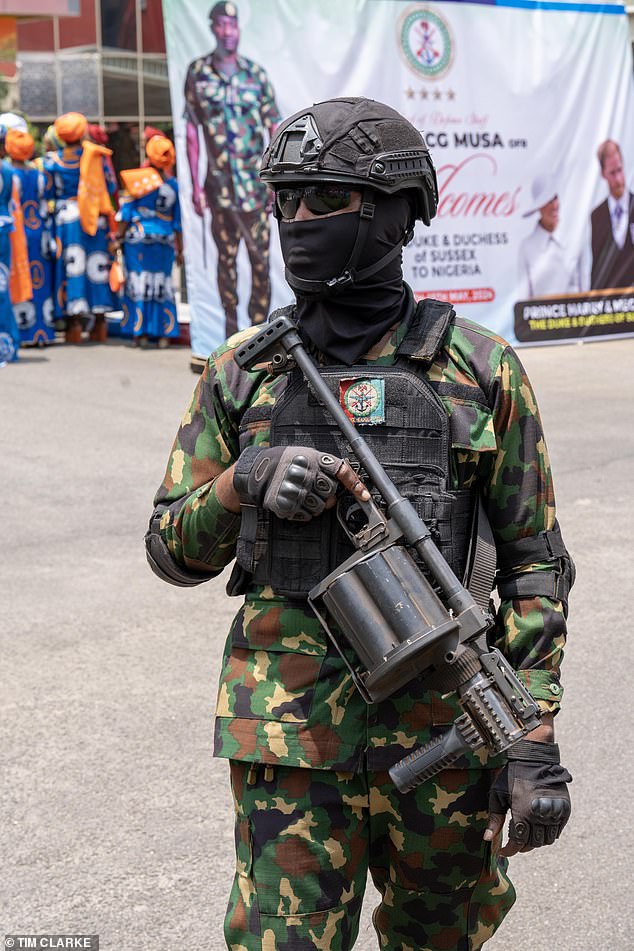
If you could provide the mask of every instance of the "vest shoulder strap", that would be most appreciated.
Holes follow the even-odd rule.
[[[424,299],[417,303],[408,332],[398,348],[398,356],[405,356],[430,366],[440,350],[449,327],[456,317],[455,311],[449,303],[432,299]],[[275,310],[269,315],[270,322],[284,315],[295,322],[296,305],[292,304]]]
[[[455,312],[449,303],[432,299],[424,299],[417,303],[410,327],[407,334],[398,349],[398,356],[405,356],[428,365],[432,363],[440,350],[449,327],[455,318]]]

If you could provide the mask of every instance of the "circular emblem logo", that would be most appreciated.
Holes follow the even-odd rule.
[[[35,290],[39,290],[43,287],[45,282],[44,267],[40,261],[32,260],[31,263],[31,276],[33,288]]]
[[[0,332],[0,365],[11,361],[15,354],[15,345],[13,339],[8,333]]]
[[[346,392],[344,398],[345,406],[348,411],[353,417],[358,418],[365,416],[371,416],[379,405],[381,397],[377,387],[370,381],[362,381],[350,387]]]
[[[400,29],[400,42],[406,63],[417,75],[433,80],[441,78],[450,68],[453,56],[453,41],[447,22],[438,14],[428,9],[419,8],[404,15]]]
[[[28,301],[14,305],[13,310],[19,330],[27,330],[34,326],[36,319],[36,309],[33,301]]]
[[[31,230],[37,230],[40,225],[40,220],[38,214],[38,206],[36,202],[32,200],[22,202],[22,207],[25,227]]]

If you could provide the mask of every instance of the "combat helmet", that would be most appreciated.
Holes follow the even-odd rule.
[[[348,183],[363,189],[368,188],[389,194],[406,190],[411,198],[416,220],[421,219],[427,226],[436,213],[438,192],[435,170],[423,136],[409,121],[388,105],[366,98],[338,98],[315,104],[292,115],[279,126],[263,156],[260,172],[261,179],[275,189],[296,183],[309,181]]]
[[[279,126],[263,156],[259,177],[277,192],[288,187],[325,183],[349,185],[362,194],[355,242],[347,262],[330,278],[322,280],[300,276],[285,266],[286,280],[297,293],[319,297],[337,295],[352,285],[359,285],[388,265],[412,239],[415,221],[421,219],[427,226],[435,215],[438,199],[436,175],[424,138],[410,122],[389,106],[367,98],[338,98],[316,104],[293,115]],[[410,215],[400,239],[378,260],[362,267],[364,249],[373,224],[377,193],[392,195],[401,194],[409,199]]]

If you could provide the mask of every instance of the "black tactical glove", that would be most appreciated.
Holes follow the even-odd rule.
[[[509,762],[503,767],[491,787],[489,801],[489,811],[493,820],[511,810],[508,846],[502,851],[508,855],[519,851],[526,852],[540,846],[552,844],[559,836],[569,818],[571,811],[570,797],[566,784],[572,781],[570,773],[560,765],[558,745],[554,743],[546,743],[523,740],[513,746],[507,753]]]
[[[298,521],[306,521],[323,512],[327,501],[335,496],[339,484],[336,475],[346,464],[343,459],[309,447],[274,447],[268,448],[248,447],[240,456],[235,465],[233,483],[242,504],[249,504],[268,509],[278,517]]]

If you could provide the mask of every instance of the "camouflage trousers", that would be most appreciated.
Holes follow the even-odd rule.
[[[269,253],[270,228],[267,212],[263,209],[247,212],[212,207],[212,235],[218,252],[217,271],[218,291],[226,318],[225,332],[227,337],[237,331],[238,282],[237,257],[240,241],[245,241],[251,268],[251,294],[248,306],[248,312],[251,323],[256,324],[266,321],[268,317],[270,298]]]
[[[489,845],[481,839],[487,820],[487,800],[493,770],[446,770],[411,793],[400,794],[386,773],[345,773],[305,768],[270,766],[232,761],[230,767],[236,814],[236,871],[225,922],[225,938],[229,951],[347,951],[355,945],[368,868],[381,899],[372,916],[378,939],[377,948],[397,951],[476,951],[491,937],[514,902],[515,892],[506,874],[506,860],[497,859],[499,840]]]

